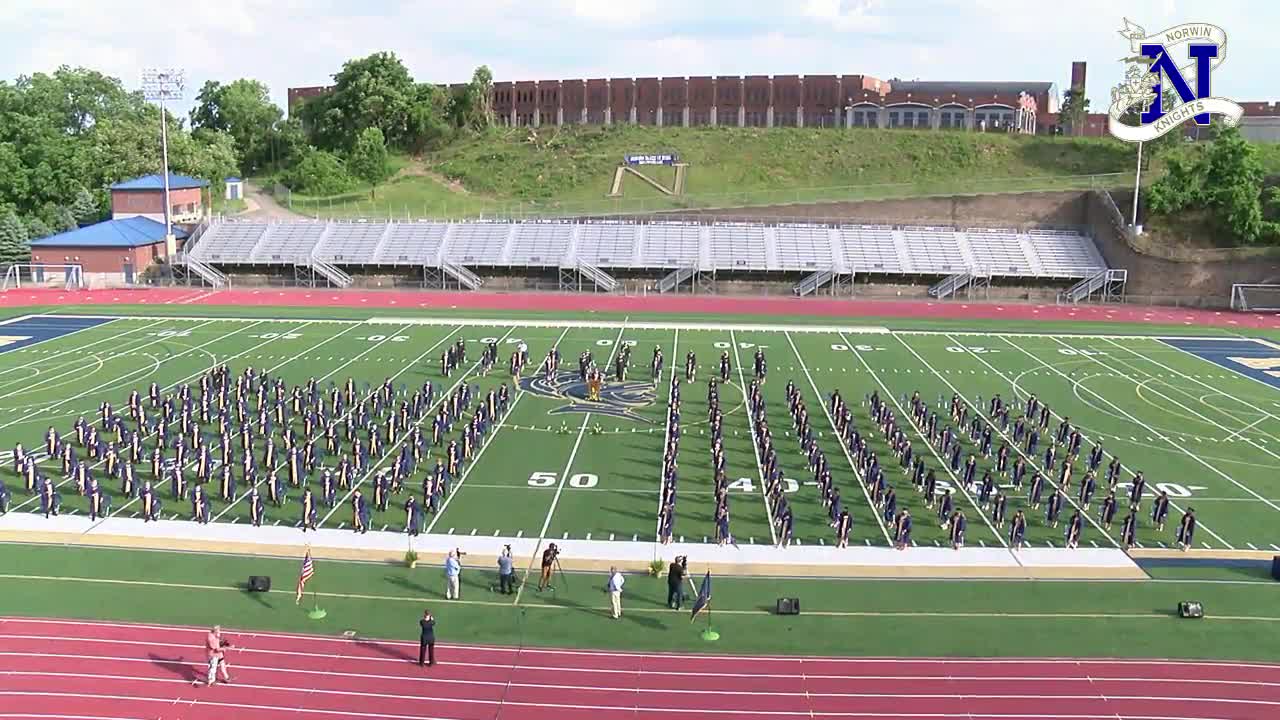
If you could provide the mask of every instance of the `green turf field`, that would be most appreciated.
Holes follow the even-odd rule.
[[[672,651],[891,656],[1058,656],[1204,658],[1280,661],[1280,585],[1258,571],[1187,568],[1153,569],[1154,580],[1092,582],[1028,580],[802,580],[714,577],[711,621],[722,637],[713,647],[698,637],[707,615],[691,624],[687,602],[682,613],[666,609],[666,579],[635,576],[627,581],[622,623],[609,619],[602,574],[571,573],[559,579],[554,592],[523,592],[517,605],[490,590],[496,581],[490,558],[473,559],[463,571],[461,601],[445,601],[441,569],[319,560],[308,588],[329,616],[314,622],[295,603],[293,586],[299,560],[145,551],[0,544],[0,615],[42,616],[197,625],[220,623],[241,632],[276,630],[333,634],[351,630],[370,638],[415,638],[415,619],[426,606],[438,617],[440,642]],[[1178,619],[1175,604],[1188,599],[1202,601],[1207,613],[1203,620]],[[781,617],[770,614],[775,597],[800,597],[801,615]],[[245,593],[244,582],[250,574],[271,576],[275,584],[270,594]]]
[[[1033,392],[1054,409],[1053,427],[1067,415],[1086,435],[1085,451],[1099,440],[1124,463],[1126,482],[1133,470],[1143,469],[1151,487],[1167,490],[1175,506],[1163,533],[1144,517],[1138,540],[1148,548],[1172,547],[1178,512],[1194,505],[1200,520],[1197,548],[1280,551],[1280,482],[1274,473],[1280,454],[1280,395],[1238,362],[1234,371],[1149,335],[1125,335],[1123,326],[1091,327],[1053,324],[1054,334],[1004,334],[992,324],[930,322],[925,330],[842,332],[798,324],[781,329],[743,317],[697,328],[662,319],[565,327],[539,317],[512,317],[481,324],[459,313],[433,325],[406,315],[404,321],[371,323],[325,319],[314,311],[309,318],[125,317],[0,354],[0,444],[38,449],[50,424],[66,436],[77,416],[96,421],[100,402],[121,409],[130,389],[191,383],[213,363],[260,367],[297,385],[313,377],[322,383],[380,384],[385,378],[414,389],[429,380],[445,390],[463,381],[481,390],[512,381],[503,370],[507,355],[523,340],[535,366],[557,344],[569,369],[581,350],[591,350],[601,365],[622,345],[635,346],[625,400],[588,408],[566,396],[518,389],[505,421],[462,474],[441,513],[428,519],[432,532],[559,539],[653,540],[668,377],[692,350],[699,363],[698,381],[684,392],[684,437],[680,448],[681,482],[675,534],[693,543],[712,537],[708,439],[703,432],[706,381],[723,351],[735,359],[730,385],[722,391],[734,534],[742,544],[773,541],[740,393],[755,350],[762,347],[771,366],[765,390],[800,544],[829,544],[834,540],[796,441],[783,434],[791,426],[783,398],[788,379],[804,394],[846,505],[855,517],[854,541],[863,545],[887,545],[887,539],[821,409],[832,390],[858,405],[854,418],[865,436],[872,428],[861,399],[874,390],[893,405],[916,390],[932,404],[957,392],[977,407],[999,392],[1008,400]],[[916,544],[942,544],[944,534],[878,438],[874,444],[902,506],[916,516]],[[496,339],[501,347],[498,368],[485,377],[472,372],[446,379],[439,374],[438,351],[458,338],[468,341],[470,369],[484,340]],[[911,439],[970,516],[969,545],[998,547],[1007,543],[916,434]],[[1028,511],[1028,539],[1034,546],[1062,546],[1062,530],[1047,527],[1040,512]],[[1280,349],[1242,342],[1215,354],[1247,357],[1260,368]],[[1119,525],[1108,531],[1091,519],[1086,525],[1082,546],[1115,547]],[[7,461],[3,477],[20,512],[37,507]],[[223,522],[245,522],[245,504],[214,502],[214,515]],[[396,500],[388,513],[375,513],[374,528],[399,532],[404,521]],[[266,512],[270,524],[297,524],[300,507],[293,502]],[[647,365],[654,346],[663,348],[668,370],[654,387]],[[349,527],[350,513],[341,505],[323,515],[324,527]],[[63,486],[64,512],[84,513],[85,501]],[[189,516],[189,503],[166,500],[166,517]],[[137,503],[118,497],[112,512],[127,517],[138,512]],[[1024,494],[1010,491],[1009,515],[1025,503]],[[45,471],[65,483],[51,460]],[[1101,490],[1088,512],[1096,520]],[[141,481],[151,473],[145,462],[138,470]],[[980,460],[978,476],[992,461]]]

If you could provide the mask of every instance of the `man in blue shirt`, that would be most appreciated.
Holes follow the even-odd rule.
[[[499,556],[497,561],[499,572],[499,592],[506,594],[514,594],[514,573],[512,553],[510,545],[506,545]]]
[[[448,554],[445,565],[446,587],[446,599],[460,599],[460,577],[461,565],[458,557],[459,553],[455,550],[451,550]]]

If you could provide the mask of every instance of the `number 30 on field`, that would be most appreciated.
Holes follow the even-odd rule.
[[[596,474],[580,473],[569,476],[567,481],[568,487],[583,489],[596,487],[599,479]],[[558,475],[554,472],[533,472],[528,481],[528,485],[532,487],[548,487],[556,485],[558,481]]]

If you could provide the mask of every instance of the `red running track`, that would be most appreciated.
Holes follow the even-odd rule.
[[[418,668],[415,643],[316,636],[223,631],[235,646],[228,654],[233,684],[210,687],[192,685],[204,675],[204,629],[37,619],[0,618],[0,718],[51,718],[90,720],[280,720],[287,718],[354,720],[365,718],[456,720],[622,720],[629,718],[704,720],[882,718],[1088,720],[1257,720],[1280,717],[1280,665],[1213,662],[1059,659],[932,659],[769,657],[653,654],[438,644],[436,668]]]
[[[1123,305],[1046,305],[1042,304],[820,299],[816,298],[658,295],[634,296],[546,293],[515,293],[294,289],[237,289],[214,291],[186,288],[68,291],[53,289],[21,289],[0,293],[0,308],[40,305],[186,304],[233,306],[329,306],[386,309],[406,308],[419,309],[534,310],[548,312],[589,312],[783,316],[790,315],[839,318],[914,318],[1100,322],[1280,329],[1280,313],[1254,313]]]

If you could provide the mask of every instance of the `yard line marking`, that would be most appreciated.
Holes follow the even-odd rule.
[[[207,342],[183,352],[176,354],[165,360],[166,362],[181,356],[188,352],[201,348],[211,343],[220,341],[237,334],[243,330],[252,328],[261,323],[255,323],[244,327],[238,328],[233,332],[222,335],[218,338]],[[195,378],[206,372],[205,368],[198,371],[164,387],[166,392]],[[265,340],[259,345],[220,361],[224,363],[228,360],[241,356],[272,340]],[[17,510],[37,501],[39,496],[37,495],[10,509]],[[71,482],[73,478],[66,478],[54,486],[60,488]],[[109,516],[113,516],[122,511],[133,501],[116,510],[112,510]],[[105,458],[93,464],[90,469],[95,469],[105,463]],[[305,321],[298,329],[314,323],[315,321]],[[91,426],[102,422],[100,418],[90,421]],[[150,433],[143,440],[150,439],[155,433]],[[86,533],[93,529],[96,525],[85,531]]]
[[[576,438],[564,467],[560,475],[556,490],[540,531],[539,536],[531,557],[530,561],[512,604],[518,605],[525,585],[532,570],[533,565],[537,560],[548,530],[574,461],[589,423],[591,412],[586,412]],[[606,370],[613,361],[618,349],[621,345],[626,323],[625,319],[618,329],[618,332],[605,365]]]
[[[285,458],[239,496],[219,512],[212,520],[216,521],[249,496],[253,488],[259,487],[269,479],[272,473],[276,472],[289,461]],[[322,382],[367,354],[376,350],[400,332],[408,329],[407,325],[399,331],[383,340],[375,343],[319,378],[316,382]],[[338,333],[330,335],[320,342],[312,346],[266,370],[269,373],[295,361],[301,356],[361,326],[352,325]],[[390,378],[394,380],[408,368],[416,364],[427,354],[425,352]],[[430,352],[450,337],[451,332],[426,351]],[[376,384],[365,396],[365,400],[377,392]],[[350,415],[354,410],[354,406],[343,414],[344,418]],[[334,418],[332,422],[336,423],[338,419]]]
[[[505,421],[499,423],[488,437],[471,462],[464,471],[450,494],[446,497],[439,510],[426,528],[425,533],[429,534],[443,515],[454,497],[458,495],[472,471],[479,463],[480,459],[487,450],[502,427],[506,426]],[[519,383],[515,383],[518,390],[509,407],[504,419],[512,417],[516,406],[526,393]],[[552,348],[557,347],[570,329],[566,328],[553,343]]]
[[[1073,382],[1070,377],[1061,372],[1058,368],[1010,341],[1002,338],[1002,341],[1042,365],[1068,382]],[[1152,429],[1127,412],[1088,387],[1084,385],[1078,385],[1082,389],[1101,400],[1137,424],[1152,432]],[[1216,533],[1203,522],[1197,522],[1197,526],[1203,529],[1221,542],[1229,549],[1235,549],[1232,545]],[[1201,463],[1206,464],[1195,455],[1175,444],[1174,447]],[[1183,510],[1170,498],[1170,505],[1180,512]],[[1104,455],[1110,455],[1114,459],[1115,455],[1104,448]],[[1062,417],[1055,411],[1050,412],[1055,417]],[[1081,438],[1088,439],[1082,431]]]
[[[1026,459],[1033,468],[1038,468],[1044,480],[1056,490],[1061,486],[1053,480],[1053,473],[1046,470],[1035,456],[1025,452],[1019,443],[1013,441],[1006,431],[988,420],[987,424],[1003,438],[1009,442],[1009,446],[1022,457]],[[1115,547],[1120,547],[1119,543],[1082,507],[1078,503],[1071,493],[1063,493],[1068,503],[1074,508]],[[981,354],[972,352],[966,349],[964,354],[975,358],[1004,380],[1013,382],[1007,375],[988,362]],[[900,338],[897,339],[923,362],[929,366],[918,353]],[[944,380],[951,390],[962,397],[967,397],[948,382]],[[960,344],[954,337],[946,336],[950,342]],[[981,415],[983,409],[979,407],[974,410]],[[1081,432],[1081,438],[1086,437]]]
[[[671,367],[670,378],[668,382],[668,388],[666,408],[666,419],[662,451],[665,459],[665,451],[670,439],[671,427],[671,403],[672,391],[676,376],[676,368],[679,361],[678,351],[679,335],[678,327],[674,332],[673,344],[670,363]],[[660,541],[660,537],[663,488],[664,477],[663,476],[664,470],[660,461],[657,500],[657,515],[655,519],[655,541]]]
[[[837,437],[837,442],[848,462],[868,503],[868,507],[880,528],[887,544],[893,545],[893,543],[882,516],[876,507],[870,496],[865,482],[842,438]],[[816,385],[789,333],[783,333],[786,338],[811,386],[816,396],[817,401],[823,409],[823,412],[834,432],[838,434],[834,420],[830,413],[826,398]]]
[[[1003,547],[1008,549],[1008,543],[1002,534],[995,529],[986,513],[981,510],[961,480],[924,434],[902,405],[897,396],[871,368],[866,360],[852,343],[841,332],[840,337],[849,350],[867,369],[898,410],[905,426],[910,426],[952,479],[954,488],[959,490]],[[1022,563],[1016,552],[1010,551],[1011,556],[1021,567]],[[914,354],[914,350],[898,337],[899,342]],[[929,368],[933,368],[921,359],[922,363]],[[954,389],[944,378],[943,382]]]
[[[24,422],[43,413],[63,406],[70,402],[86,397],[102,390],[138,373],[140,368],[133,368],[127,372],[95,386],[76,395],[56,401],[39,409],[25,414],[14,420],[0,424],[0,430]],[[217,342],[226,336],[223,336],[172,355],[165,359],[166,362],[191,353],[213,342]],[[159,337],[132,349],[134,351],[169,340],[169,337]],[[210,319],[191,329],[196,330],[218,321],[218,319]],[[151,368],[141,368],[149,372]]]
[[[731,343],[734,353],[734,363],[738,372],[740,384],[740,390],[747,405],[746,412],[751,438],[751,452],[756,464],[761,485],[761,497],[766,510],[772,544],[777,545],[778,539],[774,524],[774,520],[768,499],[766,484],[756,439],[755,422],[749,406],[749,400],[747,396],[748,387],[741,364],[736,337],[732,328],[730,331]]]
[[[1162,368],[1188,379],[1203,387],[1218,392],[1222,395],[1255,411],[1263,413],[1263,418],[1228,436],[1226,440],[1232,443],[1235,436],[1268,418],[1279,420],[1280,419],[1247,401],[1241,400],[1202,381],[1193,379],[1185,374],[1130,348],[1111,342],[1116,347]],[[1186,454],[1194,458],[1203,465],[1275,510],[1280,511],[1280,506],[1272,502],[1261,495],[1183,448],[1179,448]],[[1207,417],[1175,400],[1157,389],[1156,393],[1200,419],[1211,424],[1215,424]],[[1242,437],[1243,441],[1280,460],[1280,454]],[[1123,360],[1116,360],[1133,370],[1137,368]],[[1121,377],[1134,381],[1122,373]],[[1090,358],[1097,363],[1102,363],[1095,358]]]
[[[118,332],[100,340],[42,357],[20,365],[0,369],[0,376],[15,371],[38,365],[47,366],[49,361],[64,355],[79,354],[88,348],[104,343],[117,341],[121,338],[132,333],[145,330],[168,321],[166,318],[148,324]],[[41,343],[65,339],[87,330],[105,328],[124,318],[117,318],[101,324],[84,327],[62,335],[47,338],[28,345],[24,350]],[[35,353],[45,353],[45,348],[35,349]],[[1,328],[11,323],[2,323]]]
[[[411,435],[411,428],[407,428],[399,440],[387,447],[383,455],[370,465],[366,471],[343,497],[317,524],[317,528],[322,527],[350,498],[363,484],[371,476],[378,470],[378,466],[400,448]],[[448,396],[465,382],[480,364],[478,360],[465,371],[459,373],[459,379],[439,396],[438,401],[431,407],[437,407],[447,401]],[[429,353],[456,333],[461,331],[460,325],[392,376],[392,380],[418,364]],[[419,426],[430,414],[430,408],[425,415],[413,424]],[[505,340],[515,329],[514,325],[499,340]],[[387,340],[395,336],[388,335]]]

